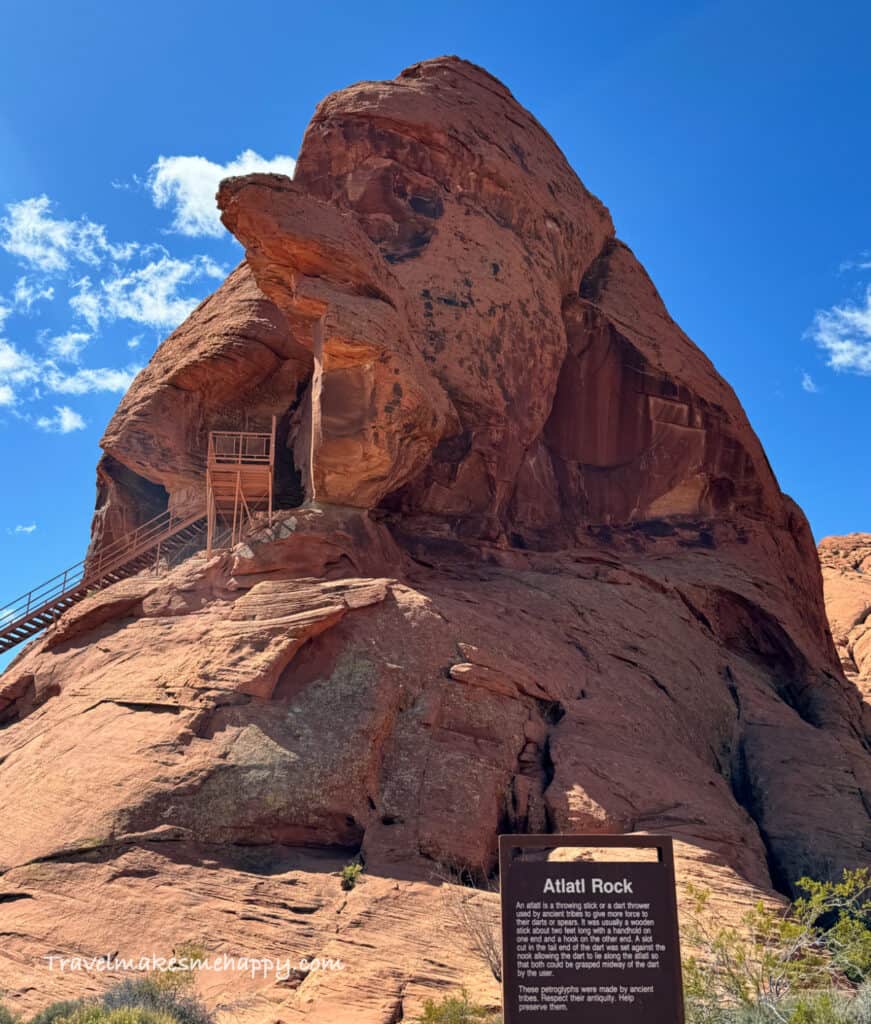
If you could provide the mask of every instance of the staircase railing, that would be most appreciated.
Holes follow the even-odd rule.
[[[273,456],[273,433],[232,431],[212,431],[209,436],[207,458],[208,464],[270,464]]]
[[[91,557],[86,557],[13,601],[0,606],[0,631],[72,592],[78,592],[95,584],[107,575],[123,566],[158,543],[202,518],[201,512],[191,516],[181,516],[167,509],[135,529],[101,548]]]

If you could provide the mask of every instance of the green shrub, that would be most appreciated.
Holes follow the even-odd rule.
[[[170,961],[170,969],[161,971],[152,971],[148,976],[149,981],[159,990],[171,993],[180,993],[192,989],[195,984],[196,972],[200,963],[206,959],[207,953],[204,947],[197,943],[191,942],[184,942],[174,949]]]
[[[341,880],[341,886],[343,890],[350,891],[355,887],[363,870],[362,864],[356,862],[351,862],[342,869],[340,874]]]
[[[0,1003],[0,1024],[15,1024],[18,1018],[4,1005]]]
[[[179,1024],[213,1024],[213,1017],[206,1008],[196,997],[179,986],[171,987],[167,980],[178,976],[170,972],[162,973],[139,979],[127,979],[114,986],[103,996],[102,1007],[109,1011],[132,1008],[160,1015],[166,1015]]]
[[[199,963],[207,958],[207,950],[197,943],[184,942],[173,950],[169,970],[153,971],[146,976],[122,981],[107,991],[100,1002],[106,1011],[134,1009],[160,1017],[167,1016],[176,1024],[213,1024],[213,1016],[193,993]]]
[[[68,1017],[59,1018],[66,1024],[176,1024],[175,1019],[169,1012],[158,1012],[140,1007],[122,1007],[115,1009],[108,1009],[101,1004],[84,1003]]]
[[[38,1013],[30,1020],[29,1024],[54,1024],[62,1018],[67,1018],[86,1005],[84,1000],[67,1000],[53,1003]]]
[[[465,991],[461,991],[460,995],[446,996],[439,1001],[427,1000],[424,1004],[424,1010],[422,1016],[418,1018],[419,1024],[478,1024],[483,1021],[487,1024],[499,1024],[502,1015],[495,1015],[485,1007],[471,1003]]]
[[[853,1011],[855,1019],[855,1024],[871,1024],[871,981],[865,981],[860,987],[854,1000]]]
[[[798,999],[791,1005],[788,1020],[789,1024],[854,1024],[855,1018],[851,1010],[852,1000],[840,994],[833,992],[825,992],[813,995],[806,995]]]
[[[788,1001],[784,1001],[776,1007],[760,1005],[752,1005],[739,1008],[726,1009],[715,1007],[711,1009],[700,1009],[699,1005],[687,1006],[687,1024],[871,1024],[871,1018],[864,1009],[859,995],[854,998],[845,992],[825,991],[817,993],[807,993]]]
[[[687,1024],[871,1024],[871,994],[866,980],[871,972],[871,870],[845,871],[839,882],[818,882],[805,878],[796,885],[801,894],[787,909],[773,909],[760,903],[744,916],[741,928],[719,927],[708,903],[709,893],[691,889],[690,907],[683,912],[683,938],[696,952],[683,960]],[[849,983],[866,982],[855,994],[851,993]]]

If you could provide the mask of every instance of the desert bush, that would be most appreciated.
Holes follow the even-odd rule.
[[[446,996],[437,1002],[433,1000],[425,1001],[423,1014],[418,1019],[419,1024],[486,1024],[500,1024],[502,1015],[496,1014],[484,1007],[470,1002],[464,990],[458,995]]]
[[[855,1024],[855,1018],[852,1009],[853,1000],[845,995],[834,991],[805,995],[797,999],[789,1006],[786,1020],[791,1024]]]
[[[63,1018],[67,1018],[86,1005],[85,1000],[66,1000],[53,1003],[38,1013],[30,1020],[30,1024],[53,1024]]]
[[[845,975],[851,982],[860,983],[871,977],[871,869],[866,868],[854,871],[845,871],[840,882],[818,882],[808,878],[801,879],[796,886],[804,895],[793,903],[790,915],[803,924],[807,931],[814,931],[830,958],[830,968]]]
[[[0,1024],[16,1024],[17,1018],[6,1006],[0,1003]]]
[[[176,1024],[214,1024],[212,1015],[194,994],[196,972],[201,962],[205,960],[208,952],[201,946],[192,942],[186,942],[173,949],[169,970],[151,972],[144,977],[124,980],[111,988],[103,995],[100,1005],[107,1011],[134,1009],[158,1016],[167,1016]]]
[[[760,1005],[729,1009],[717,1008],[702,1008],[697,1004],[687,1006],[686,1024],[868,1024],[869,1019],[861,1015],[859,1000],[845,993],[832,990],[816,993],[806,993],[773,1007]]]
[[[498,884],[482,869],[477,877],[442,863],[433,874],[442,884],[442,893],[448,913],[461,933],[467,938],[474,954],[489,970],[497,982],[502,982],[501,937],[501,925],[498,901],[489,901],[482,895],[487,892],[498,893]]]
[[[175,1019],[171,1014],[164,1012],[159,1012],[139,1006],[127,1006],[114,1009],[108,1009],[99,1003],[83,1003],[67,1017],[58,1018],[66,1024],[175,1024]]]
[[[167,1015],[177,1024],[213,1024],[212,1015],[196,997],[181,986],[171,987],[167,980],[175,976],[169,972],[163,972],[139,979],[127,979],[114,986],[103,997],[101,1005],[107,1011],[133,1008],[159,1015]]]
[[[853,1010],[856,1022],[856,1024],[871,1024],[871,981],[866,980],[860,987],[856,994]]]
[[[691,888],[690,908],[683,915],[683,939],[696,952],[684,959],[684,982],[688,1024],[856,1024],[867,995],[852,995],[850,983],[864,980],[871,968],[871,870],[846,871],[839,882],[818,882],[804,878],[796,885],[801,895],[782,911],[760,903],[745,915],[740,928],[718,926],[709,906],[709,893]]]
[[[340,873],[342,890],[351,891],[356,885],[363,870],[362,864],[356,862],[352,862],[342,868]]]

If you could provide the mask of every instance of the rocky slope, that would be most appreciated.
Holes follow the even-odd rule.
[[[306,131],[295,180],[256,175],[224,182],[218,197],[225,222],[245,247],[246,260],[161,347],[125,397],[104,436],[92,544],[96,547],[167,506],[190,511],[202,505],[206,433],[276,415],[281,453],[275,476],[281,514],[234,550],[121,582],[78,605],[18,658],[0,681],[0,931],[0,982],[16,1006],[36,1008],[62,992],[98,990],[105,977],[52,975],[38,958],[46,953],[159,952],[190,938],[218,953],[341,956],[347,968],[290,981],[209,974],[203,991],[236,1019],[386,1024],[411,1017],[425,996],[464,980],[487,1000],[497,991],[446,914],[432,871],[439,863],[491,871],[499,831],[668,832],[678,840],[680,878],[707,883],[724,913],[796,879],[870,861],[871,757],[857,689],[844,678],[826,623],[817,555],[802,512],[781,492],[733,391],[670,318],[651,281],[540,125],[486,71],[451,57],[410,67],[392,82],[358,84],[324,100]],[[332,872],[358,853],[366,860],[365,882],[347,896]]]
[[[865,715],[871,715],[871,534],[856,533],[845,536],[825,538],[818,546],[823,576],[826,608],[836,648],[845,674],[859,689],[867,706]]]

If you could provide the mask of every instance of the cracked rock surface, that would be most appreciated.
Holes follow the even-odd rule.
[[[835,644],[844,672],[858,687],[866,704],[866,714],[871,714],[871,599],[871,534],[856,533],[845,536],[825,538],[818,546],[822,568],[826,608]]]

